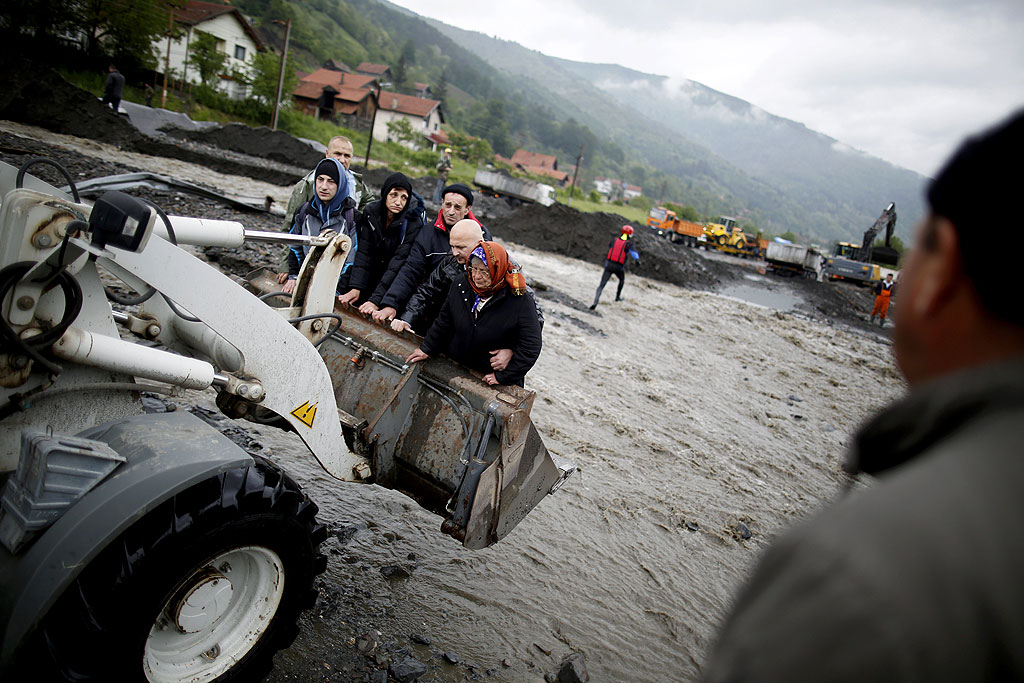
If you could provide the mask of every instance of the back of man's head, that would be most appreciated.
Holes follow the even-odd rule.
[[[1021,181],[1020,167],[1024,160],[1024,109],[999,125],[966,141],[941,170],[928,188],[927,197],[932,213],[948,219],[955,227],[965,274],[972,283],[985,310],[994,317],[1024,327],[1024,308],[1018,295],[1020,258],[1016,247],[1024,222],[1014,203]]]

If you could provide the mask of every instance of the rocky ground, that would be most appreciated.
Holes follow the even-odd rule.
[[[480,196],[473,209],[522,259],[546,310],[545,351],[526,384],[539,393],[533,417],[550,450],[575,458],[584,472],[530,515],[508,540],[472,556],[437,539],[435,519],[393,492],[357,486],[340,501],[337,489],[286,434],[250,428],[219,416],[209,395],[196,393],[183,401],[148,400],[150,410],[186,409],[205,419],[249,450],[280,459],[318,502],[332,534],[324,546],[332,565],[319,583],[320,601],[303,620],[297,644],[278,656],[270,681],[585,680],[587,668],[595,680],[692,680],[733,590],[771,537],[838,491],[845,482],[839,466],[847,435],[866,414],[902,391],[883,333],[865,323],[872,296],[862,288],[766,275],[763,264],[689,249],[637,228],[641,264],[629,275],[624,303],[614,303],[613,279],[597,312],[587,310],[606,247],[624,220],[614,214],[582,214],[564,206],[511,208],[502,201]],[[273,197],[280,208],[290,183],[309,165],[303,146],[258,133],[250,144],[239,129],[155,140],[137,135],[91,97],[73,100],[86,113],[76,118],[55,115],[16,83],[0,83],[0,120],[0,144],[0,159],[17,167],[35,155],[55,159],[77,180],[153,168],[219,190]],[[253,229],[279,230],[280,215],[240,210],[187,194],[140,190],[169,213],[236,220]],[[239,250],[205,249],[205,257],[233,275],[276,264],[281,249],[247,245]],[[794,304],[750,306],[747,288]],[[31,172],[58,186],[65,181],[47,166]],[[364,179],[377,188],[389,171],[374,167]],[[429,198],[434,180],[416,178],[416,191]]]

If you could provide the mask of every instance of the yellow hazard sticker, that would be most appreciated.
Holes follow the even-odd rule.
[[[291,414],[307,427],[312,429],[317,409],[317,403],[311,404],[307,401],[292,411]]]

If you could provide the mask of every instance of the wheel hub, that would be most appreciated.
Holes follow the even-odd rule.
[[[229,609],[233,588],[228,577],[212,567],[208,566],[196,575],[194,581],[186,589],[184,594],[174,605],[174,623],[181,633],[197,633],[211,626]]]

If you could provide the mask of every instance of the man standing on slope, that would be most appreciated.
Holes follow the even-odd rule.
[[[884,327],[886,316],[889,309],[891,297],[893,293],[894,284],[891,272],[886,277],[884,281],[879,281],[874,287],[874,291],[876,295],[872,312],[870,318],[870,322],[873,322],[876,315],[879,316],[879,326]]]
[[[929,211],[916,228],[915,245],[901,274],[900,305],[893,334],[895,358],[911,391],[861,428],[853,444],[847,469],[879,476],[869,489],[856,491],[773,543],[737,600],[704,671],[705,682],[882,681],[970,682],[1024,680],[1024,536],[1019,531],[1024,519],[1024,447],[1024,308],[1020,296],[1015,250],[992,248],[989,218],[977,207],[1000,205],[1017,194],[1024,146],[1024,109],[998,127],[967,141],[930,184],[927,193]],[[1011,220],[1010,234],[1024,223],[1019,216]]]
[[[596,291],[594,301],[589,308],[595,310],[599,302],[603,289],[613,274],[619,279],[615,300],[620,302],[625,279],[625,265],[628,255],[639,264],[639,256],[633,247],[632,240],[634,229],[629,225],[623,225],[619,236],[613,239],[609,244],[604,270],[600,283]]]

